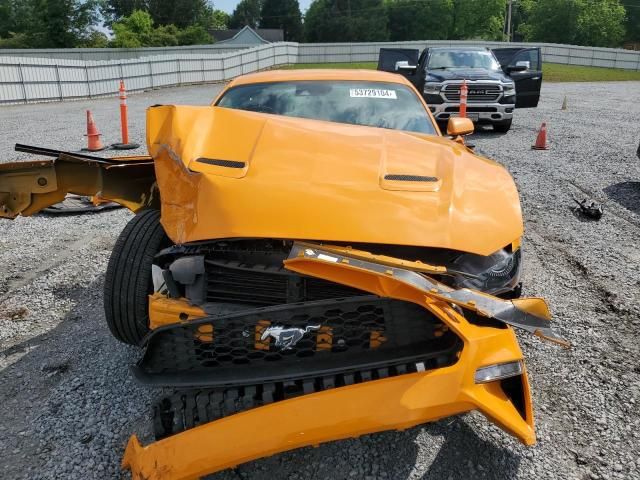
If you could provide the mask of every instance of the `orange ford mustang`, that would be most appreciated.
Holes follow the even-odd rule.
[[[145,348],[132,373],[144,384],[174,388],[177,393],[160,399],[154,407],[156,442],[143,448],[135,436],[130,439],[122,464],[137,478],[192,478],[289,449],[391,429],[401,429],[475,409],[526,444],[536,442],[528,378],[513,327],[564,344],[550,329],[548,305],[540,298],[520,298],[522,217],[517,190],[509,173],[501,165],[472,153],[461,138],[474,130],[468,119],[451,119],[447,137],[442,136],[420,94],[400,75],[374,71],[290,70],[243,75],[227,85],[210,107],[154,106],[147,111],[148,156],[105,158],[20,146],[26,150],[56,158],[0,165],[0,216],[29,215],[63,199],[67,192],[118,202],[136,213],[117,240],[108,266],[104,296],[106,319],[115,338]]]

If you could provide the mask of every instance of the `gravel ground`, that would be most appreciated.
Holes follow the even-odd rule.
[[[640,139],[640,82],[587,84],[544,84],[540,108],[518,112],[511,132],[501,136],[485,130],[472,137],[478,152],[505,163],[519,185],[526,222],[524,294],[544,296],[551,305],[558,331],[575,346],[565,351],[526,335],[520,335],[532,383],[538,438],[536,447],[525,448],[474,412],[401,432],[389,432],[281,454],[214,475],[211,479],[295,479],[318,478],[416,479],[420,478],[617,479],[640,478],[640,357],[637,336],[640,331],[640,163],[634,154]],[[41,215],[0,223],[0,453],[0,477],[58,479],[120,478],[119,463],[128,436],[136,431],[147,441],[150,434],[149,404],[153,393],[134,384],[126,368],[138,358],[136,349],[123,346],[109,336],[102,313],[102,283],[110,249],[130,215],[122,209],[93,215],[54,217]],[[118,142],[118,101],[111,99],[0,108],[0,163],[28,157],[11,151],[15,142],[75,150],[83,145],[84,110],[90,107],[107,142]],[[144,107],[158,103],[208,103],[220,87],[213,85],[151,92],[130,97],[131,139],[143,143]],[[600,221],[589,221],[575,213],[570,195],[589,196],[605,203],[605,214]],[[550,151],[529,150],[541,121],[548,122]],[[569,110],[559,110],[566,94]]]

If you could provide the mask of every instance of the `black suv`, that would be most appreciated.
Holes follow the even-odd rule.
[[[506,132],[510,129],[515,108],[525,108],[536,107],[539,101],[542,78],[542,62],[540,48],[498,48],[464,47],[439,47],[427,48],[419,55],[418,49],[381,48],[377,69],[402,74],[410,80],[423,95],[432,113],[441,126],[447,123],[448,119],[459,114],[461,85],[465,80],[468,88],[467,107],[467,117],[477,123],[492,124],[497,132]]]

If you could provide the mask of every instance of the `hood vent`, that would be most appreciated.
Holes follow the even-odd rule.
[[[430,176],[425,176],[405,174],[388,174],[384,176],[384,180],[394,181],[417,182],[438,182],[438,178]]]
[[[241,169],[246,167],[246,162],[238,161],[220,159],[199,158],[195,160],[197,162],[212,165],[229,168]]]

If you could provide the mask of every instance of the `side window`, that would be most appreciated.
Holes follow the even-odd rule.
[[[541,70],[539,50],[537,49],[528,49],[518,52],[514,57],[509,64],[514,66],[520,61],[528,61],[530,64],[530,70]]]

